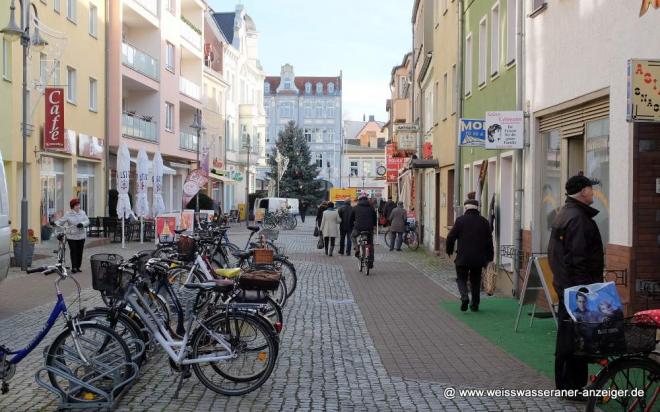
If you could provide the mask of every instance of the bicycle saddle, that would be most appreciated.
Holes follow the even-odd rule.
[[[247,226],[247,229],[253,232],[256,232],[260,230],[261,228],[257,226]]]
[[[212,291],[223,292],[231,291],[234,287],[234,282],[230,280],[222,279],[217,279],[212,281],[201,283],[189,283],[184,285],[185,288],[193,290],[195,289],[200,290]]]
[[[217,268],[219,269],[215,269],[215,274],[222,277],[227,278],[235,278],[239,276],[242,269],[238,268]]]
[[[361,230],[360,235],[368,235],[372,233],[373,232],[367,231],[362,231]]]

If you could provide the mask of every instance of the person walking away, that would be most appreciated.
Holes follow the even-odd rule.
[[[396,203],[391,199],[393,198],[389,197],[387,202],[384,208],[384,216],[389,219],[389,217],[392,211],[396,208]],[[389,224],[391,222],[388,222],[388,223]]]
[[[352,243],[351,238],[353,228],[352,226],[352,222],[350,219],[353,208],[351,204],[351,198],[347,197],[345,200],[345,204],[340,208],[338,212],[341,219],[340,229],[340,233],[339,254],[341,255],[345,253],[346,257],[350,255]]]
[[[323,212],[326,210],[328,202],[327,201],[323,201],[319,206],[317,211],[316,220],[316,226],[320,228]]]
[[[333,257],[333,253],[335,246],[335,242],[336,238],[339,234],[339,226],[342,220],[337,210],[335,210],[333,202],[328,202],[327,208],[323,213],[323,215],[320,229],[324,237],[325,254]]]
[[[370,203],[366,192],[362,192],[359,197],[357,205],[352,209],[350,220],[353,226],[352,239],[355,250],[355,256],[359,258],[360,254],[358,247],[357,238],[360,232],[368,232],[368,237],[367,241],[370,246],[370,255],[368,258],[369,269],[373,267],[374,256],[373,239],[373,230],[377,223],[377,217],[376,212],[372,207]]]
[[[574,342],[574,334],[570,317],[564,305],[564,289],[575,286],[603,282],[604,256],[602,239],[597,225],[593,218],[600,212],[591,207],[594,195],[592,186],[600,183],[580,174],[569,178],[565,186],[567,196],[566,201],[553,221],[548,248],[548,257],[553,276],[553,285],[559,298],[558,313],[559,325],[557,335],[555,358],[555,383],[557,389],[582,389],[588,382],[588,362],[584,359],[571,355]]]
[[[478,201],[471,199],[464,201],[465,214],[457,218],[447,238],[446,245],[446,252],[449,257],[453,254],[456,241],[458,241],[457,254],[455,261],[457,276],[457,284],[461,297],[461,311],[466,311],[469,304],[471,310],[475,312],[479,311],[482,268],[486,267],[494,258],[493,240],[488,220],[481,216],[478,207]],[[469,278],[471,293],[471,305],[467,284]]]
[[[308,209],[309,203],[305,200],[300,200],[299,207],[300,216],[301,222],[305,223],[305,217]]]
[[[388,217],[390,224],[391,241],[390,244],[390,251],[393,251],[395,246],[395,239],[396,241],[396,250],[401,251],[402,244],[403,240],[403,234],[406,228],[407,213],[403,206],[403,202],[398,202],[396,207],[391,211]]]
[[[84,245],[86,237],[86,227],[89,226],[89,220],[84,210],[80,209],[80,202],[76,197],[70,201],[70,211],[68,211],[59,219],[55,222],[57,226],[61,226],[66,229],[67,241],[70,249],[71,271],[73,273],[81,272],[80,267],[81,267]]]

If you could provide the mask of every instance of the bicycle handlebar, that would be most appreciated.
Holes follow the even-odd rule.
[[[34,273],[43,272],[44,275],[47,276],[53,273],[57,272],[57,268],[53,266],[42,266],[40,267],[26,270],[28,274],[30,274]]]
[[[42,266],[40,267],[28,269],[27,270],[26,272],[29,274],[37,273],[38,272],[42,272],[46,270],[47,268],[46,266]]]

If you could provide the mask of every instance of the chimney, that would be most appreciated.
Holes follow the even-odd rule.
[[[370,115],[369,117],[369,121],[371,122],[375,121],[374,116],[375,115]]]
[[[366,116],[367,115],[363,114],[363,122],[366,121]]]

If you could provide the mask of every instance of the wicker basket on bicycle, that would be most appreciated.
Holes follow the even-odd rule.
[[[656,341],[657,326],[652,323],[642,322],[635,318],[607,319],[601,322],[572,322],[575,333],[575,353],[579,355],[594,356],[611,356],[628,354],[649,353],[655,349]]]
[[[118,296],[122,291],[126,281],[128,280],[128,275],[124,279],[123,272],[118,268],[124,261],[122,256],[115,254],[106,254],[95,254],[90,257],[90,261],[92,274],[92,288],[103,293],[109,297]]]
[[[253,249],[253,261],[254,265],[260,265],[258,266],[269,265],[273,265],[274,259],[273,260],[274,253],[273,249],[262,248],[258,249]]]
[[[178,258],[183,261],[190,261],[194,260],[195,256],[196,248],[196,240],[189,236],[181,235],[177,242],[177,250]]]
[[[260,269],[261,270],[256,270],[246,271],[241,274],[239,278],[239,288],[246,290],[258,290],[273,291],[278,289],[280,285],[281,271]]]

